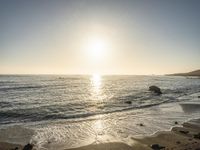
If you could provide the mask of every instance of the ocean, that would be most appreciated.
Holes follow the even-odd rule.
[[[131,143],[131,136],[138,137],[149,135],[161,130],[168,130],[173,126],[176,120],[180,124],[189,119],[198,118],[200,115],[200,111],[192,107],[200,104],[200,78],[193,78],[166,76],[127,76],[123,75],[105,76],[95,75],[91,76],[83,75],[0,75],[0,141],[22,144],[33,143],[39,149],[59,149],[75,147],[96,143],[115,141],[122,141],[127,143]],[[147,90],[151,85],[155,85],[161,88],[163,94],[159,96]]]

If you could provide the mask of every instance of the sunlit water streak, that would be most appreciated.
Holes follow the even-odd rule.
[[[102,90],[101,92],[102,88],[102,83],[101,76],[97,74],[94,74],[91,78],[91,92],[92,96],[96,97],[94,98],[100,100],[102,95]]]
[[[181,77],[149,76],[101,76],[96,74],[91,76],[0,76],[0,141],[13,141],[17,143],[25,144],[30,141],[36,144],[39,149],[45,148],[52,149],[60,149],[95,143],[114,141],[118,141],[131,142],[131,136],[136,135],[138,136],[151,134],[156,131],[169,129],[173,125],[175,120],[181,122],[189,118],[199,116],[199,112],[184,111],[178,104],[186,101],[199,103],[198,94],[200,91],[200,79],[188,79]],[[147,90],[149,85],[156,85],[162,88],[163,96],[156,96]],[[141,128],[137,123],[143,123],[146,125]],[[197,93],[196,95],[192,93]]]

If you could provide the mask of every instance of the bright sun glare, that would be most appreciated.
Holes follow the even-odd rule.
[[[89,56],[90,57],[95,60],[102,59],[104,57],[107,46],[106,42],[103,38],[99,37],[94,37],[89,39],[88,38],[87,45],[87,49]]]
[[[101,84],[101,76],[98,74],[93,74],[92,77],[91,81],[92,79],[92,83],[95,88],[99,89],[99,88]]]

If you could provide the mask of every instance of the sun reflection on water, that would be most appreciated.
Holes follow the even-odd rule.
[[[90,102],[95,106],[90,110],[93,111],[103,111],[104,107],[104,101],[108,98],[103,88],[104,88],[104,85],[103,80],[101,75],[97,74],[93,74],[90,79],[91,83],[91,97],[92,101]],[[96,119],[91,126],[92,127],[93,135],[96,137],[91,140],[96,140],[93,142],[97,143],[100,143],[108,141],[110,138],[111,137],[107,134],[106,127],[107,126],[105,121],[104,119],[104,115],[102,114],[100,115],[98,115]]]
[[[91,78],[91,92],[93,93],[91,93],[94,99],[99,99],[101,97],[102,93],[101,94],[102,82],[102,77],[98,74],[93,74]]]
[[[101,76],[98,74],[93,74],[91,79],[92,85],[94,88],[99,89],[101,86]]]
[[[98,107],[99,106],[101,105],[102,98],[103,100],[102,91],[102,77],[98,74],[93,74],[91,77],[91,93],[92,99],[96,106],[95,107],[97,111]],[[94,141],[97,141],[98,137],[102,135],[103,128],[102,123],[101,116],[99,116],[97,120],[94,122],[93,126],[94,132],[96,136],[96,140]]]
[[[100,115],[98,119],[94,122],[93,126],[95,137],[95,141],[96,143],[103,142],[105,139],[105,134],[106,134],[104,130],[105,127],[104,126],[103,119],[102,121],[102,116]]]
[[[103,127],[101,118],[99,118],[94,124],[94,129],[95,127],[96,131],[100,132],[98,131],[102,131]]]

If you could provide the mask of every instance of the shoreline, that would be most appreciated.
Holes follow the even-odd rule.
[[[123,139],[111,139],[105,138],[101,132],[96,131],[96,133],[101,138],[97,139],[98,142],[93,141],[86,143],[81,144],[76,141],[73,142],[77,143],[73,147],[66,145],[68,141],[66,139],[64,143],[55,144],[50,141],[47,142],[47,144],[39,145],[30,139],[31,143],[36,145],[31,149],[23,149],[26,144],[28,144],[29,140],[21,140],[22,142],[14,142],[7,140],[0,141],[0,150],[48,150],[48,149],[52,150],[56,149],[63,150],[103,150],[101,149],[110,150],[152,150],[151,146],[154,144],[158,144],[162,147],[165,147],[165,150],[200,150],[200,125],[199,110],[200,106],[199,103],[195,103],[200,100],[198,97],[200,93],[198,92],[188,96],[184,96],[181,98],[186,99],[184,98],[192,99],[192,101],[177,103],[178,102],[173,103],[165,104],[146,109],[142,111],[143,113],[137,111],[130,113],[141,114],[137,116],[133,115],[132,120],[128,119],[131,124],[135,124],[132,129],[143,134],[140,136],[133,134],[135,133],[128,132],[127,136]],[[16,132],[11,129],[8,130],[11,134],[7,137],[12,138],[15,134],[20,133],[21,128],[17,128]],[[155,126],[162,126],[166,125],[164,129],[157,130],[156,132],[152,132],[152,134],[148,134],[149,129],[151,131],[155,130]],[[174,115],[174,113],[182,113],[182,118],[178,114],[179,119],[176,117],[169,117]],[[145,121],[140,120],[143,115],[147,116],[142,119],[151,117]],[[27,137],[29,130],[25,130],[25,136]],[[85,138],[86,140],[93,137],[91,135]],[[154,124],[147,124],[152,121],[155,120]],[[160,114],[157,116],[156,111],[159,110]],[[164,121],[165,117],[168,117],[167,122]],[[87,125],[95,124],[96,126],[95,121]],[[127,114],[123,114],[121,117],[127,116]],[[142,114],[145,112],[151,115]],[[119,130],[114,130],[115,133]],[[195,135],[199,138],[194,138]],[[41,139],[37,142],[42,142]],[[113,118],[112,114],[110,117]],[[114,129],[113,125],[111,128]],[[72,138],[68,140],[73,140]],[[4,133],[7,135],[7,132]],[[196,111],[196,115],[194,115]],[[77,136],[77,140],[79,139]],[[104,124],[105,122],[101,123]],[[185,129],[187,132],[186,134]],[[24,130],[24,128],[21,129]]]
[[[66,149],[64,150],[94,150],[92,149],[99,150],[103,149],[106,150],[152,150],[152,149],[156,150],[160,149],[169,150],[200,150],[200,119],[193,119],[191,120],[186,122],[181,125],[183,126],[176,127],[178,126],[171,127],[173,128],[169,131],[160,131],[150,136],[148,136],[141,138],[136,138],[132,137],[131,139],[133,140],[133,144],[129,145],[125,143],[117,142],[108,143],[94,144],[89,145],[76,148]]]
[[[157,149],[153,147],[159,146],[164,149],[165,147],[165,150],[200,150],[200,118],[198,119],[193,119],[183,123],[181,126],[175,126],[169,131],[159,131],[154,134],[150,136],[146,136],[142,138],[138,138],[132,137],[131,136],[132,144],[129,145],[125,143],[121,142],[111,142],[107,143],[93,144],[76,148],[64,149],[67,150],[103,150],[101,149],[108,150],[151,150],[154,148],[155,150]],[[10,143],[4,142],[0,142],[0,150],[23,150],[24,146],[17,144]]]

